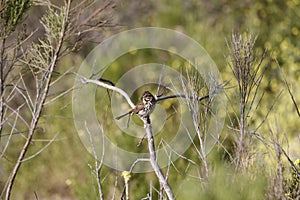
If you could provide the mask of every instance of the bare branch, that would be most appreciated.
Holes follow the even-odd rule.
[[[114,91],[117,92],[123,96],[131,107],[132,108],[136,107],[135,106],[135,105],[131,100],[127,93],[123,90],[119,88],[105,83],[97,80],[88,79],[80,75],[78,75],[82,82],[85,83],[92,83],[100,86]]]
[[[283,92],[283,90],[281,90],[277,97],[276,97],[274,101],[270,107],[267,113],[263,119],[260,123],[255,129],[254,132],[256,132],[264,123],[267,119],[270,113],[273,109],[273,108],[277,102],[277,101]]]
[[[83,83],[93,83],[100,86],[117,92],[121,94],[127,101],[129,105],[133,108],[135,107],[135,106],[130,99],[126,92],[119,88],[114,86],[114,85],[111,81],[103,79],[101,79],[95,80],[86,78],[82,76],[80,76],[81,79]],[[201,101],[209,98],[209,95],[207,95],[200,97],[188,97],[184,94],[174,94],[176,95],[171,95],[158,97],[157,96],[156,101],[160,101],[173,98],[187,98],[194,99],[198,101]],[[106,82],[110,83],[108,84],[104,83]]]
[[[205,99],[208,99],[209,97],[209,95],[207,95],[200,97],[188,97],[184,94],[177,94],[173,95],[159,97],[158,96],[157,101],[160,101],[173,98],[188,98],[192,100],[201,101]]]
[[[145,120],[144,126],[147,134],[148,142],[148,146],[150,157],[150,162],[153,169],[156,175],[159,180],[160,184],[163,188],[165,191],[167,195],[170,200],[174,200],[175,198],[170,186],[164,176],[157,162],[156,154],[155,150],[154,141],[151,124],[147,123],[148,120]]]
[[[290,96],[295,108],[298,115],[299,118],[300,116],[300,111],[296,101],[292,92],[291,91],[289,84],[288,84],[283,71],[279,64],[277,59],[275,59],[277,65],[279,69],[282,74],[284,82]]]
[[[88,127],[86,121],[85,122],[85,128],[89,136],[90,143],[92,148],[92,153],[94,157],[94,167],[91,166],[91,170],[95,170],[95,174],[97,185],[99,187],[97,187],[99,195],[99,199],[102,200],[103,200],[103,195],[101,179],[100,175],[102,167],[103,167],[103,162],[105,153],[104,138],[104,133],[103,129],[101,130],[100,130],[102,138],[102,151],[100,161],[99,160],[96,150],[94,142],[93,136]]]

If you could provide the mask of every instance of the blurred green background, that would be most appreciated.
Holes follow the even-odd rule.
[[[299,118],[283,81],[283,74],[290,85],[294,96],[299,106],[300,98],[300,12],[300,0],[256,0],[234,1],[230,0],[212,1],[183,0],[137,1],[133,0],[123,1],[115,1],[115,8],[110,14],[116,26],[106,28],[96,37],[97,41],[91,42],[82,47],[80,51],[66,56],[56,69],[60,74],[74,66],[73,72],[77,70],[87,54],[98,44],[107,37],[116,33],[133,28],[151,26],[170,28],[184,33],[194,39],[202,45],[216,63],[224,81],[230,81],[227,93],[233,104],[238,106],[238,99],[235,99],[236,85],[233,75],[226,61],[229,51],[225,41],[231,41],[231,32],[249,32],[258,36],[255,47],[255,51],[260,56],[264,50],[268,48],[268,56],[264,63],[267,69],[261,85],[260,93],[265,92],[261,105],[254,115],[253,121],[249,122],[249,129],[258,125],[265,117],[274,101],[274,106],[263,126],[259,129],[260,133],[268,137],[271,130],[279,132],[285,148],[290,157],[294,160],[300,157]],[[38,123],[39,128],[35,134],[35,139],[49,139],[58,133],[57,141],[53,142],[44,152],[35,158],[23,163],[20,173],[17,178],[12,199],[35,199],[35,192],[39,199],[96,199],[95,184],[88,165],[93,163],[93,158],[82,145],[74,126],[72,111],[72,93],[69,92],[57,101],[47,104],[42,120]],[[276,157],[272,149],[257,141],[253,141],[253,162],[247,172],[235,174],[227,155],[221,147],[217,146],[215,150],[209,154],[209,158],[211,173],[207,189],[203,189],[200,184],[188,182],[188,173],[194,174],[192,167],[187,169],[187,161],[179,159],[173,164],[178,168],[171,167],[169,182],[176,192],[178,199],[261,199],[268,198],[267,194],[271,183],[269,178],[273,176],[277,168]],[[144,50],[133,54],[126,54],[120,58],[104,73],[104,77],[116,82],[125,72],[138,65],[150,62],[158,62],[172,66],[176,69],[184,62],[178,58],[165,52]],[[103,124],[105,134],[113,140],[123,139],[117,143],[132,151],[147,151],[146,144],[140,149],[136,148],[137,139],[125,135],[119,130],[109,128],[113,126],[111,113],[99,113],[98,117],[102,119],[108,116],[107,124]],[[149,191],[150,183],[159,189],[157,180],[153,173],[131,175],[130,192],[131,199],[142,199]],[[116,193],[118,199],[123,189],[123,180],[120,173],[104,166],[100,175],[106,179],[102,182],[105,199],[111,199],[113,194],[116,174],[118,178]],[[32,7],[25,20],[32,29],[40,26],[38,20],[45,10],[39,7]],[[60,80],[58,86],[51,88],[50,95],[54,95],[72,88],[74,81],[74,75],[67,75],[64,79]],[[228,127],[232,125],[228,117],[224,128],[222,136],[226,150],[233,152],[234,147],[232,130]],[[18,148],[10,148],[6,161],[2,161],[1,177],[6,177],[11,167]],[[175,100],[162,103],[170,115],[179,104]],[[171,122],[166,125],[161,137],[168,139],[167,133],[172,132],[173,124],[179,120],[173,117]],[[27,155],[34,153],[43,146],[44,142],[34,142]],[[25,141],[21,138],[15,137],[12,144],[17,147]],[[191,149],[184,155],[192,159],[196,157]],[[137,91],[132,99],[137,103],[141,91]],[[232,107],[228,106],[228,115],[233,115]],[[282,69],[282,73],[274,60],[276,58]],[[283,89],[282,95],[277,100],[276,98]],[[109,99],[107,95],[107,105],[109,109]],[[154,192],[154,200],[158,196]]]

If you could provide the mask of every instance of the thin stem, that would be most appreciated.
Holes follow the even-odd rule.
[[[102,151],[100,161],[99,160],[96,150],[92,133],[90,131],[87,126],[87,122],[85,120],[85,128],[87,132],[88,133],[93,155],[94,157],[94,167],[92,166],[90,167],[92,171],[94,171],[93,175],[95,176],[97,184],[97,187],[99,195],[99,200],[103,200],[103,195],[101,179],[101,172],[103,165],[105,151],[104,138],[104,131],[101,127],[100,133],[101,131],[102,143]]]
[[[161,186],[162,186],[166,193],[169,199],[171,200],[175,199],[175,197],[172,191],[170,186],[164,176],[157,162],[156,152],[155,149],[154,140],[152,132],[152,128],[150,123],[147,123],[148,119],[146,119],[144,124],[146,133],[147,133],[148,142],[148,146],[150,157],[150,162],[153,169],[156,175],[159,180]]]
[[[4,54],[5,50],[6,40],[6,36],[4,36],[4,37],[1,41],[0,62],[0,142],[1,140],[1,136],[3,127],[2,120],[3,122],[4,106],[4,101],[3,97],[4,89],[4,70],[5,60],[4,62],[5,56]]]

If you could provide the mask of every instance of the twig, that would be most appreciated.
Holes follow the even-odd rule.
[[[150,189],[149,187],[150,191],[148,196],[150,197],[147,199],[152,200],[152,181],[150,181]]]
[[[12,128],[9,134],[8,133],[8,137],[7,141],[2,150],[0,157],[1,159],[5,154],[6,150],[8,147],[9,143],[11,140],[12,134],[13,136],[13,131],[16,126],[17,121],[18,117],[19,109],[24,106],[22,104],[20,107],[16,109],[16,113],[17,113],[15,116],[14,122],[13,123]],[[5,136],[3,135],[4,134],[0,135],[0,137],[1,137]],[[1,125],[2,127],[2,124]]]
[[[129,171],[131,174],[133,170],[137,163],[142,162],[148,162],[151,160],[147,158],[140,158],[136,160],[135,160],[131,166],[129,170]]]
[[[292,93],[289,85],[288,84],[283,72],[283,71],[280,66],[276,58],[275,60],[277,65],[279,69],[283,76],[283,80],[287,89],[292,100],[295,107],[296,111],[298,115],[299,118],[300,116],[300,111],[296,101],[293,94]]]
[[[279,149],[283,154],[286,158],[290,164],[295,173],[297,174],[300,179],[300,173],[299,171],[291,159],[286,152],[282,147],[281,145],[276,142],[271,141],[270,142],[267,138],[260,134],[256,132],[251,132],[251,134],[253,134],[255,136],[262,142],[266,145],[271,144],[276,147],[279,148]]]
[[[116,196],[116,192],[118,184],[118,171],[116,168],[115,173],[115,180],[114,184],[113,193],[111,200],[115,200]],[[118,156],[118,151],[116,148],[116,161],[115,166],[118,166],[118,158],[117,160]]]
[[[34,154],[23,159],[22,162],[28,161],[29,160],[37,156],[47,148],[55,141],[56,141],[56,137],[61,133],[57,132],[59,133],[55,134],[53,138],[49,141],[48,142],[48,143],[35,153]]]
[[[138,144],[135,146],[139,147],[140,147],[140,146],[145,138],[146,138],[147,134],[144,134],[144,135],[140,140]]]
[[[276,97],[274,101],[270,107],[267,113],[264,118],[260,123],[255,129],[254,132],[255,132],[264,124],[268,117],[270,113],[273,109],[277,101],[283,92],[283,90],[281,90],[277,97]]]
[[[34,191],[34,195],[36,200],[38,200],[39,199],[36,191]]]
[[[111,200],[115,200],[116,193],[116,189],[118,184],[118,172],[119,171],[115,170],[115,179],[113,193]]]
[[[172,98],[188,98],[192,100],[202,101],[203,100],[209,98],[209,95],[207,95],[200,97],[194,98],[196,97],[188,97],[184,94],[176,94],[174,95],[165,96],[159,97],[158,96],[157,101],[160,101]]]
[[[90,143],[92,148],[92,152],[94,157],[95,178],[96,176],[97,187],[99,195],[99,199],[102,200],[103,200],[103,196],[101,180],[100,174],[103,166],[104,156],[105,152],[104,143],[104,133],[103,129],[100,130],[102,138],[102,151],[100,161],[99,160],[96,150],[95,143],[94,145],[94,140],[92,134],[87,126],[86,120],[85,122],[85,128],[89,136]],[[93,168],[91,165],[91,170],[93,170]]]
[[[172,150],[170,151],[176,154],[175,155],[181,158],[194,165],[198,167],[200,166],[194,161],[188,158],[174,150],[169,144],[163,141],[164,142],[164,146],[165,145],[170,149],[168,150]]]

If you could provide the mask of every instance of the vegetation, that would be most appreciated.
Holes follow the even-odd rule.
[[[185,99],[173,98],[159,102],[168,117],[163,128],[155,138],[155,148],[166,147],[175,135],[179,120],[180,101],[184,100],[192,117],[196,135],[187,151],[161,170],[177,199],[300,199],[300,193],[300,144],[299,85],[300,45],[299,41],[300,17],[298,13],[300,2],[293,0],[279,2],[269,0],[257,1],[196,1],[190,0],[134,1],[107,1],[87,0],[83,1],[71,0],[62,1],[24,0],[9,1],[1,0],[0,7],[0,182],[1,199],[167,199],[162,183],[154,172],[144,173],[130,173],[133,171],[119,171],[106,166],[96,152],[97,146],[87,150],[82,144],[74,125],[73,116],[71,107],[73,86],[78,68],[85,57],[98,43],[117,32],[135,27],[156,26],[170,28],[184,33],[199,42],[207,51],[216,63],[225,82],[217,85],[224,90],[227,101],[225,124],[217,143],[209,154],[205,153],[205,135],[210,117],[214,114],[211,110],[211,97],[197,102],[197,97],[207,95],[209,89],[201,76],[187,65],[185,60],[168,52],[150,49],[129,52],[119,58],[103,73],[103,77],[115,83],[127,72],[135,66],[152,62],[166,64],[181,73],[181,79]],[[115,126],[113,117],[110,111],[110,98],[111,92],[101,87],[96,87],[96,99],[102,99],[95,104],[96,110],[109,110],[105,113],[96,113],[101,125],[101,132],[114,143],[128,151],[142,153],[148,152],[146,140],[137,147],[139,140],[124,133]],[[130,99],[136,104],[145,87],[154,92],[158,86],[149,84],[136,90]],[[134,115],[131,120],[139,124],[143,124]],[[176,152],[172,152],[169,157],[175,156]],[[153,119],[153,127],[157,119]]]

